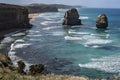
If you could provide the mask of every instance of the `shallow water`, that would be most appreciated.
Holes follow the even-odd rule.
[[[84,25],[80,26],[72,26],[72,28],[66,29],[61,25],[63,17],[65,12],[64,11],[52,13],[47,13],[41,14],[30,22],[34,25],[32,29],[11,36],[10,38],[15,40],[14,41],[11,46],[11,48],[8,54],[16,66],[16,62],[21,59],[25,61],[28,64],[35,64],[40,63],[45,64],[48,70],[54,73],[59,74],[83,75],[91,77],[108,77],[116,75],[119,75],[120,71],[120,42],[119,44],[120,38],[120,27],[119,29],[120,23],[119,24],[120,18],[120,14],[116,14],[120,11],[119,9],[86,9],[82,8],[78,10],[81,18]],[[106,30],[102,30],[96,29],[95,25],[95,21],[97,16],[100,13],[106,13],[108,17],[109,21],[109,28]],[[1,48],[4,49],[4,47]],[[24,36],[22,35],[25,34]]]

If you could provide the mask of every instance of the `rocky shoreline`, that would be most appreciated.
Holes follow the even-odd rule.
[[[12,62],[8,56],[1,54],[0,55],[0,66],[1,64],[0,71],[1,73],[0,72],[1,77],[0,75],[0,79],[5,80],[3,79],[7,80],[11,79],[12,80],[13,80],[13,78],[16,80],[27,80],[25,79],[34,80],[43,78],[41,79],[44,80],[48,79],[49,80],[49,79],[54,80],[67,80],[65,79],[71,80],[75,79],[76,80],[100,80],[98,79],[89,79],[85,77],[72,76],[68,75],[61,75],[45,74],[45,75],[41,73],[43,72],[45,67],[43,66],[45,65],[40,64],[32,65],[30,66],[30,70],[28,71],[31,71],[27,74],[28,73],[24,72],[25,64],[23,61],[18,61],[18,67],[14,67],[12,63]],[[0,32],[1,36],[0,35],[0,39],[3,39],[5,34],[8,33],[13,32],[24,28],[28,28],[30,27],[21,27],[19,28],[13,28],[11,29],[7,28],[7,30],[3,31]],[[30,19],[31,19],[38,15],[39,14],[26,14],[27,16],[25,20],[25,21],[28,25],[27,26],[29,25],[28,17]],[[106,80],[119,80],[119,78],[114,78],[116,79],[103,79]],[[26,26],[27,25],[22,24],[22,25],[20,23],[20,26]],[[78,15],[76,19],[76,16],[75,19],[79,21],[78,19]],[[5,77],[7,76],[3,76],[6,75],[8,76],[8,79]],[[78,24],[82,25],[81,24],[80,21]],[[1,74],[2,73],[3,73],[5,74],[3,75]],[[77,24],[73,24],[71,25],[75,25]],[[11,73],[12,71],[12,75],[10,75]],[[66,17],[65,17],[66,19],[68,18]],[[103,19],[102,22],[104,21]],[[2,30],[4,30],[3,28]],[[24,22],[24,19],[23,20]],[[16,76],[13,76],[14,75]]]

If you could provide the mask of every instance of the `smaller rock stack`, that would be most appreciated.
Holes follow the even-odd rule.
[[[97,17],[96,26],[97,28],[101,28],[106,29],[108,26],[108,20],[106,15],[105,14],[101,14]]]
[[[64,25],[68,25],[72,26],[77,25],[81,25],[81,20],[79,19],[79,15],[77,9],[73,8],[69,10],[65,13],[64,19],[62,24]]]

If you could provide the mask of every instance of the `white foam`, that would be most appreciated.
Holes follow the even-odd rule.
[[[114,41],[107,39],[102,39],[98,37],[89,35],[84,35],[80,37],[76,37],[66,36],[64,37],[66,41],[67,40],[78,40],[82,42],[81,44],[86,45],[93,45],[92,47],[95,48],[97,46],[93,46],[99,44],[105,44],[112,43]],[[77,34],[89,34],[87,33],[80,33],[78,32]],[[69,32],[71,33],[75,33],[76,34],[76,32]]]
[[[80,67],[91,68],[103,71],[115,73],[120,73],[120,54],[116,54],[118,55],[112,55],[110,56],[97,59],[98,58],[94,59],[91,59],[91,62],[84,64],[79,64]]]
[[[79,18],[85,20],[83,19],[88,19],[90,18],[86,16],[82,16]]]
[[[92,36],[99,36],[107,38],[111,37],[110,36],[110,34],[89,34]]]
[[[30,45],[32,44],[26,43],[21,43],[23,44],[19,43],[21,44],[18,43],[14,45],[14,48],[21,48],[26,47]]]
[[[108,34],[106,34],[106,38],[109,38],[111,36]]]
[[[17,61],[15,61],[20,59],[15,55],[17,53],[13,50],[15,50],[14,45],[16,43],[12,43],[14,44],[11,44],[11,48],[9,52],[8,51],[8,55],[12,61],[14,66],[16,66],[17,65]]]
[[[49,24],[45,22],[41,22],[42,25],[47,25]]]
[[[40,38],[36,39],[29,39],[29,41],[42,41],[42,39],[38,39]]]
[[[37,31],[33,30],[29,30],[30,33],[39,33],[41,31],[39,31],[35,30]]]
[[[83,38],[84,44],[88,45],[99,44],[105,44],[112,43],[112,40],[104,39],[102,39],[98,37],[90,35],[85,35],[81,38]]]
[[[63,32],[60,32],[56,31],[58,32],[53,32],[52,35],[55,36],[59,36],[63,35]]]
[[[30,43],[23,43],[26,42],[22,39],[20,39],[16,40],[12,45],[11,43],[11,50],[15,50],[15,48],[21,48],[31,45]]]
[[[101,46],[95,45],[93,45],[92,48],[99,48]]]
[[[12,51],[11,52],[9,55],[10,56],[12,56],[16,54],[16,52]]]
[[[26,34],[24,33],[18,33],[11,36],[17,37],[15,36],[24,36]]]
[[[82,35],[89,34],[88,32],[76,32],[70,31],[67,33],[72,34],[79,34],[81,35],[84,34]]]
[[[41,37],[43,35],[39,34],[40,35],[35,34],[37,35],[26,35],[29,37]]]
[[[21,39],[18,40],[16,40],[12,45],[11,43],[10,50],[8,53],[8,55],[13,63],[13,65],[17,67],[18,66],[17,63],[18,61],[23,60],[14,54],[16,54],[15,49],[16,48],[20,47],[19,48],[22,47],[23,47],[23,45],[27,45],[29,44],[25,44],[21,45],[21,47],[20,45],[16,47],[15,46],[17,42],[25,42]],[[24,61],[26,65],[25,70],[23,70],[27,72],[29,69],[29,65],[32,65]]]
[[[14,41],[14,39],[10,37],[6,37],[6,38],[3,39],[5,40],[2,40],[1,44],[10,43]]]
[[[89,40],[86,42],[84,43],[88,45],[95,44],[107,44],[112,42],[112,40],[107,40],[99,39],[95,39],[93,40]]]
[[[48,17],[44,17],[44,19],[49,20],[55,20],[52,18]]]
[[[81,40],[83,39],[79,37],[75,37],[65,36],[65,38],[64,36],[65,40]]]
[[[19,39],[15,41],[15,43],[20,42],[26,42],[22,39]]]
[[[49,30],[58,28],[58,26],[49,26],[51,27],[47,27],[41,28],[44,30]]]
[[[39,24],[45,25],[48,25],[54,23],[61,23],[61,21],[44,21]]]

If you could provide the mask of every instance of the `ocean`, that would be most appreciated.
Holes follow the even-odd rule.
[[[83,25],[79,26],[72,26],[71,28],[67,28],[67,29],[62,26],[62,22],[65,12],[65,10],[60,10],[59,12],[43,13],[31,20],[30,23],[34,26],[29,30],[24,31],[17,33],[5,38],[1,43],[0,46],[0,50],[4,52],[7,46],[11,47],[10,48],[9,52],[8,50],[8,55],[12,60],[16,66],[17,61],[22,59],[22,60],[26,62],[27,67],[32,64],[44,64],[48,71],[52,73],[59,74],[64,74],[82,76],[87,76],[93,78],[105,78],[115,76],[119,76],[120,72],[120,13],[120,9],[114,9],[94,8],[78,8],[78,11],[80,15],[80,19],[81,19]],[[108,28],[106,30],[102,29],[96,29],[96,22],[97,16],[102,13],[103,13],[107,15],[109,24]]]

